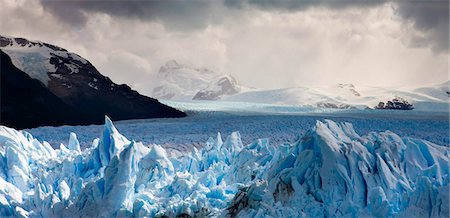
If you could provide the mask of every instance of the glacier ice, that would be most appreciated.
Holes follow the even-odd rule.
[[[449,217],[449,148],[418,139],[402,138],[390,131],[369,134],[364,136],[358,135],[350,123],[336,123],[330,120],[320,121],[298,141],[292,144],[271,145],[268,139],[260,139],[244,146],[239,133],[235,132],[223,140],[220,134],[208,140],[203,148],[179,155],[171,155],[160,145],[145,146],[139,142],[131,141],[119,133],[110,120],[106,118],[102,135],[93,141],[90,148],[81,150],[75,133],[70,133],[68,145],[61,144],[59,149],[54,149],[46,142],[40,142],[27,132],[0,126],[0,216],[35,217],[51,217],[55,216],[74,217],[80,216],[99,217],[151,217],[204,216],[225,217],[229,216],[250,217],[321,217],[326,216],[349,217],[387,217],[392,216]]]

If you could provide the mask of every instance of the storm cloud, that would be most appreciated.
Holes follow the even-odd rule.
[[[416,45],[421,46],[431,45],[433,50],[436,51],[448,52],[449,48],[449,7],[450,1],[439,1],[413,1],[415,2],[401,1],[398,2],[398,13],[407,20],[412,21],[417,29],[424,32],[424,36],[416,38]]]
[[[62,0],[58,1],[52,0],[42,0],[42,6],[47,10],[64,21],[74,25],[85,25],[90,13],[105,13],[109,15],[122,17],[161,22],[170,28],[181,30],[188,30],[205,28],[208,24],[221,17],[225,16],[221,2],[217,1],[203,1],[199,0],[189,1],[184,0],[180,1],[176,0],[133,0],[129,1],[123,0]]]
[[[162,22],[168,28],[184,31],[188,31],[205,28],[212,23],[219,23],[227,16],[237,16],[242,12],[252,8],[262,10],[292,12],[304,10],[313,7],[325,7],[335,10],[339,10],[353,7],[354,8],[374,7],[391,1],[381,0],[286,0],[281,1],[275,0],[221,0],[217,1],[197,0],[190,1],[185,0],[85,0],[41,0],[43,7],[64,21],[74,25],[84,25],[90,13],[104,13],[115,16]],[[409,0],[392,2],[399,15],[403,17],[405,22],[412,22],[416,28],[424,33],[409,43],[411,47],[429,47],[436,52],[448,52],[449,46],[449,1],[445,0],[419,1]]]

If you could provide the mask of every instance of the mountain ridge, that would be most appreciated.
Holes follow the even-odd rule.
[[[448,82],[444,83],[426,87],[414,88],[385,88],[379,87],[361,86],[350,84],[337,84],[332,86],[314,87],[293,87],[289,88],[252,90],[225,97],[222,101],[248,102],[269,104],[309,106],[342,109],[350,109],[348,108],[358,109],[375,108],[379,102],[383,102],[390,101],[394,99],[404,99],[414,105],[415,110],[440,111],[448,111],[450,94]]]
[[[157,100],[140,94],[125,84],[116,84],[109,78],[101,74],[89,61],[74,53],[69,52],[65,49],[50,44],[37,41],[32,41],[22,38],[11,38],[0,36],[0,49],[5,55],[2,55],[2,61],[7,61],[5,56],[11,59],[11,62],[17,70],[24,72],[31,78],[40,82],[45,88],[56,96],[65,103],[82,114],[86,114],[89,119],[80,118],[83,122],[72,121],[52,123],[54,122],[37,122],[32,125],[18,126],[14,123],[2,123],[11,125],[21,128],[33,127],[41,125],[88,124],[99,124],[103,119],[105,114],[117,120],[170,117],[182,117],[186,114],[162,104]],[[25,102],[20,107],[33,107]],[[53,119],[49,116],[46,121],[50,121]],[[6,93],[12,95],[15,93]]]
[[[379,104],[400,99],[404,100],[406,104],[413,104],[409,109],[424,111],[448,111],[449,107],[450,87],[450,81],[438,84],[420,87],[381,87],[357,85],[349,83],[341,83],[325,86],[301,86],[269,89],[253,88],[248,88],[242,85],[232,76],[228,74],[221,74],[204,68],[198,69],[181,64],[174,60],[171,60],[161,67],[156,77],[157,84],[153,91],[152,96],[161,100],[178,101],[205,100],[235,102],[246,102],[279,105],[298,106],[303,106],[316,108],[335,109],[377,109]],[[386,109],[400,109],[396,107]]]

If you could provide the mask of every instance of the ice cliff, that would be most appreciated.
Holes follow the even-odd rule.
[[[402,138],[389,131],[361,136],[357,134],[350,123],[336,123],[330,120],[318,121],[314,127],[295,144],[270,145],[268,139],[260,139],[248,145],[243,145],[239,133],[235,131],[223,141],[219,133],[215,139],[210,138],[202,149],[178,156],[169,156],[165,149],[158,145],[145,146],[141,143],[129,140],[118,132],[111,121],[106,118],[103,132],[99,139],[94,140],[91,148],[81,151],[75,132],[70,134],[68,146],[61,144],[59,149],[54,149],[46,142],[41,142],[25,131],[18,131],[4,126],[0,126],[0,216],[31,217],[50,217],[54,216],[73,217],[83,216],[98,217],[188,217],[203,216],[226,217],[230,216],[251,217],[321,217],[325,216],[350,217],[366,216],[373,217],[405,216],[424,217],[449,217],[449,148],[418,139]]]

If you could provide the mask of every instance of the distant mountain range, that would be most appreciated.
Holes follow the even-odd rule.
[[[104,76],[87,60],[76,54],[51,44],[19,38],[0,36],[1,64],[1,115],[0,120],[2,124],[18,128],[27,128],[46,125],[87,124],[102,123],[106,114],[115,120],[164,117],[184,117],[184,113],[160,103],[155,99],[141,95],[125,84],[119,85]]]
[[[350,109],[358,109],[377,108],[380,102],[386,103],[399,100],[408,104],[412,104],[412,107],[399,107],[399,109],[408,108],[406,109],[437,111],[448,111],[449,107],[449,99],[450,93],[449,82],[425,87],[390,87],[392,88],[362,86],[350,84],[339,84],[327,86],[309,87],[296,87],[276,89],[271,89],[249,88],[243,85],[230,75],[218,73],[208,69],[198,69],[181,64],[173,60],[161,67],[155,79],[157,83],[152,93],[152,97],[164,100],[179,100],[183,101],[198,100],[213,100],[237,102],[247,102],[268,104],[310,106],[321,108]]]
[[[322,108],[359,109],[375,108],[381,102],[387,102],[396,99],[401,99],[413,104],[414,110],[431,111],[448,111],[449,107],[450,85],[448,81],[444,83],[426,87],[412,88],[405,87],[391,88],[360,86],[349,84],[339,84],[330,86],[314,87],[297,87],[280,89],[260,90],[256,90],[244,92],[221,99],[227,101],[248,102],[272,104],[287,105],[313,106]]]

